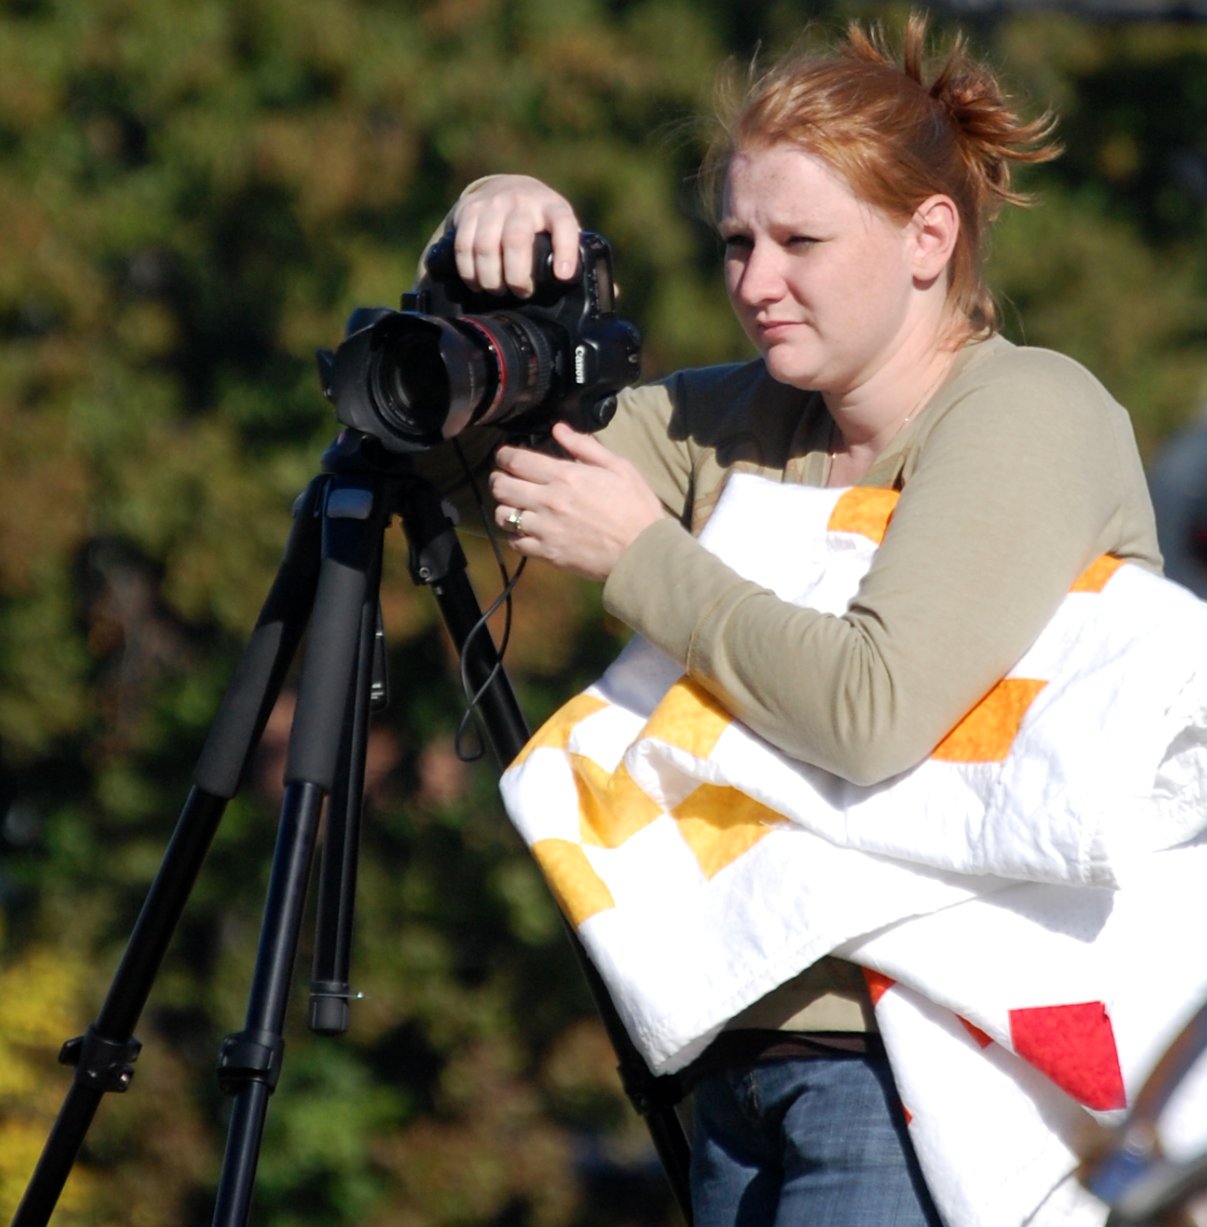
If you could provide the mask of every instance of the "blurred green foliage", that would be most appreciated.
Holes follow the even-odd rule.
[[[189,784],[191,767],[280,557],[293,503],[335,430],[315,376],[312,352],[337,341],[352,306],[396,303],[432,230],[464,183],[497,169],[521,169],[556,182],[614,245],[625,313],[643,328],[649,372],[746,353],[719,291],[717,246],[698,215],[691,179],[717,64],[795,39],[807,15],[829,29],[853,14],[901,15],[904,6],[716,0],[175,0],[12,0],[0,9],[0,700],[0,1213],[15,1205],[67,1082],[53,1054],[95,1014]],[[353,972],[363,994],[345,1039],[311,1038],[298,1009],[263,1151],[255,1218],[279,1227],[654,1224],[675,1218],[543,886],[499,811],[490,765],[465,765],[454,751],[463,698],[433,603],[407,579],[397,539],[389,540],[383,598],[396,698],[374,731]],[[1027,178],[1041,205],[1003,220],[991,258],[1010,335],[1064,349],[1089,364],[1130,408],[1147,454],[1198,407],[1207,391],[1206,28],[1158,24],[1099,24],[1056,13],[993,14],[969,28],[1021,95],[1061,112],[1067,157]],[[211,1073],[221,1036],[240,1027],[272,844],[288,703],[281,704],[246,788],[230,807],[138,1032],[145,1046],[132,1093],[103,1106],[55,1222],[150,1227],[208,1222],[227,1109]],[[621,640],[588,587],[532,567],[518,590],[508,664],[531,723],[598,674]],[[484,599],[500,586],[492,558],[472,545],[470,574]]]

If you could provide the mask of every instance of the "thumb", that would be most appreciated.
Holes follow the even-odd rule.
[[[553,438],[571,458],[583,463],[606,467],[614,457],[614,453],[597,440],[594,435],[578,431],[564,422],[556,422],[551,430]]]

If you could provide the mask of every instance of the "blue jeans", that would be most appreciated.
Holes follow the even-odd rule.
[[[904,1114],[883,1054],[842,1054],[832,1056],[792,1057],[723,1068],[703,1077],[695,1087],[691,1175],[694,1227],[939,1227],[940,1221],[923,1182],[905,1127]]]

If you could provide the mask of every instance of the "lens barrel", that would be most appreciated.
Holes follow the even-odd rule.
[[[407,443],[420,445],[455,436],[468,425],[500,423],[541,403],[548,393],[553,379],[554,351],[540,324],[511,311],[479,316],[465,316],[450,320],[413,313],[398,314],[378,324],[369,374],[370,399],[381,425]]]

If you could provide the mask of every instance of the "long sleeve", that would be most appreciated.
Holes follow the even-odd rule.
[[[1106,551],[1159,568],[1151,508],[1126,414],[1080,366],[1056,354],[1016,348],[1001,340],[973,347],[947,385],[886,453],[866,481],[902,487],[897,510],[870,572],[848,612],[839,618],[792,606],[741,578],[700,546],[682,522],[668,519],[649,528],[625,554],[604,588],[609,611],[657,643],[749,726],[791,755],[861,783],[875,783],[919,762],[1027,649],[1082,569]],[[667,391],[681,435],[691,438],[693,416],[716,419],[715,404],[705,413],[691,404],[691,390],[681,385]],[[666,459],[634,456],[664,487],[673,468]],[[791,525],[768,525],[788,549],[792,549]],[[699,464],[681,442],[684,471]],[[682,488],[684,499],[701,499],[689,480]],[[623,431],[606,440],[623,449]]]

